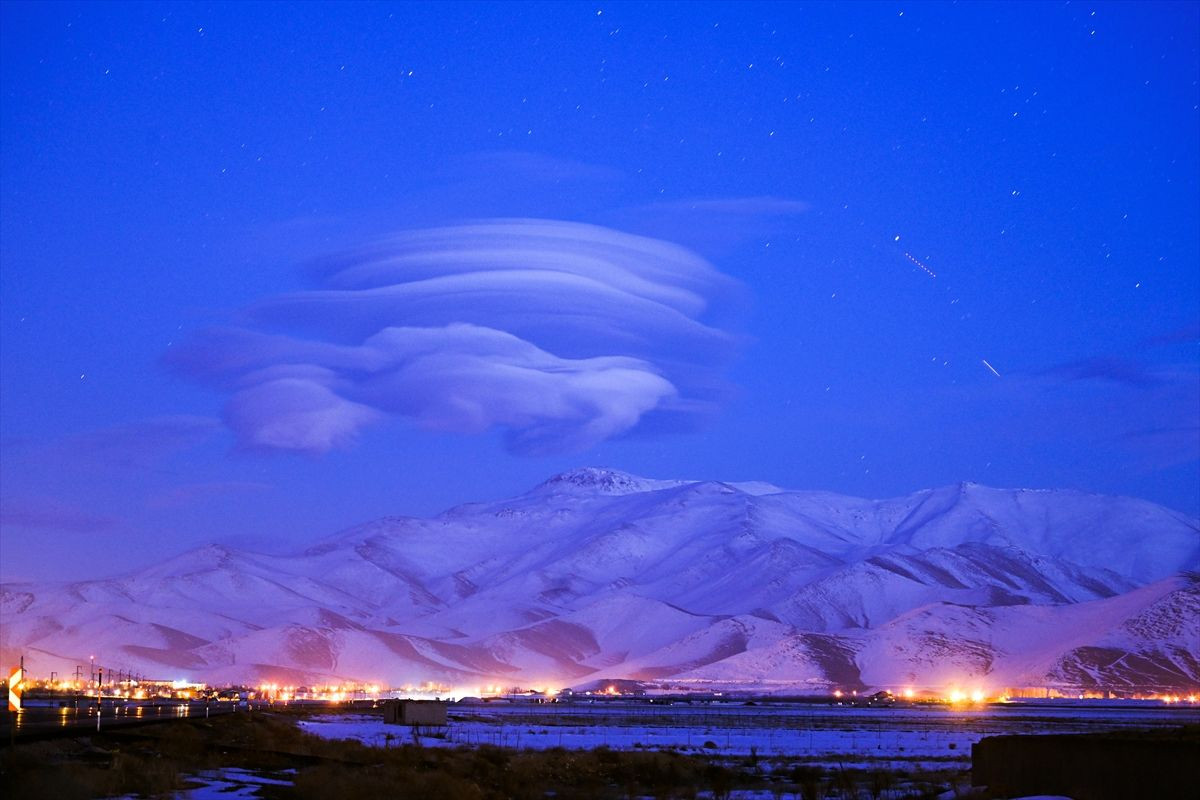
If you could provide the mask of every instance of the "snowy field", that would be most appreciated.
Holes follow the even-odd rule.
[[[923,769],[967,766],[972,744],[987,735],[1069,733],[1169,726],[1200,722],[1200,710],[1152,707],[1069,707],[991,706],[969,710],[932,706],[884,709],[805,705],[742,706],[738,705],[684,706],[604,703],[595,705],[579,704],[518,705],[486,704],[452,706],[445,729],[424,729],[416,733],[406,727],[385,724],[378,715],[316,715],[300,723],[305,730],[328,739],[349,738],[380,747],[415,742],[429,747],[490,745],[522,749],[610,747],[616,749],[667,749],[730,756],[784,757],[816,764]]]
[[[304,730],[328,739],[353,739],[379,748],[414,743],[427,747],[492,745],[517,749],[571,748],[666,749],[732,759],[758,754],[769,772],[771,760],[853,770],[891,769],[909,772],[914,778],[929,770],[961,771],[969,767],[971,745],[986,735],[1076,733],[1200,724],[1200,708],[1146,705],[1068,705],[1018,704],[968,708],[937,706],[870,708],[800,704],[739,705],[733,704],[669,705],[611,702],[540,705],[485,703],[451,705],[447,727],[417,730],[383,723],[380,713],[315,713],[297,723]],[[288,786],[294,778],[294,770],[270,773],[228,768],[190,775],[190,788],[175,795],[182,800],[207,800],[260,797],[266,785]],[[775,795],[768,789],[734,790],[735,800],[768,800]],[[965,787],[949,783],[944,798],[956,798]],[[885,796],[904,796],[907,785],[900,781]]]

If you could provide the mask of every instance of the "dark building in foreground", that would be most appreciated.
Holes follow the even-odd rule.
[[[1065,795],[1078,800],[1128,800],[1132,798],[1153,798],[1157,800],[1195,800],[1198,796],[1197,767],[1200,763],[1200,726],[1189,726],[1174,731],[1134,732],[1062,735],[1016,735],[987,737],[974,744],[972,751],[972,784],[987,786],[990,796]]]

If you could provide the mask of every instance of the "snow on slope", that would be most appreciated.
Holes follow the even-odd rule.
[[[61,585],[3,585],[1,657],[12,661],[20,651],[34,670],[70,672],[94,652],[110,666],[158,676],[233,680],[441,682],[464,686],[492,683],[579,684],[605,677],[794,690],[833,686],[941,686],[973,679],[992,685],[1179,689],[1200,686],[1200,590],[1191,571],[1200,567],[1200,525],[1185,516],[1143,501],[1063,491],[1002,490],[965,483],[883,501],[783,490],[768,484],[649,480],[611,470],[583,469],[556,476],[515,499],[458,506],[432,519],[384,518],[331,536],[293,556],[267,556],[210,545],[121,578]]]

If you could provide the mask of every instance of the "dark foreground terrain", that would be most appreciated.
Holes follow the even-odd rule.
[[[0,753],[0,794],[8,800],[28,798],[87,798],[129,796],[167,796],[196,785],[193,778],[202,772],[247,771],[272,780],[256,789],[262,798],[404,797],[455,800],[459,798],[694,798],[698,797],[895,798],[931,798],[949,790],[963,791],[968,781],[963,771],[906,773],[884,770],[831,769],[756,756],[725,758],[670,752],[632,752],[607,749],[523,751],[486,746],[472,748],[370,747],[354,741],[322,739],[299,730],[295,712],[256,712],[197,719],[5,747]]]
[[[827,800],[893,800],[942,797],[985,798],[1056,793],[1082,800],[1121,797],[1133,787],[1149,790],[1156,797],[1190,797],[1196,755],[1200,753],[1200,728],[1193,726],[1139,733],[1128,731],[1066,736],[1003,736],[986,738],[974,747],[974,779],[958,765],[937,769],[894,770],[848,763],[816,764],[784,755],[761,756],[753,747],[748,755],[684,753],[673,750],[560,749],[522,750],[485,745],[469,747],[406,745],[375,748],[353,740],[330,740],[303,731],[298,722],[332,712],[280,708],[153,724],[9,745],[0,750],[0,795],[7,800],[175,796],[203,786],[203,796],[282,798],[419,798],[431,800],[533,798],[709,798]],[[1117,771],[1119,779],[1098,775],[1106,765]]]

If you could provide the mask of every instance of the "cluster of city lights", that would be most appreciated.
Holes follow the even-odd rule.
[[[378,682],[317,685],[309,686],[283,685],[276,682],[263,683],[254,688],[254,696],[278,702],[306,701],[343,702],[359,699],[376,700],[388,697],[448,697],[463,696],[473,691],[478,695],[480,690],[463,690],[428,681],[419,685],[409,685],[393,688],[385,688]]]
[[[483,698],[490,698],[521,695],[530,696],[537,695],[551,697],[557,696],[561,690],[551,686],[544,686],[525,688],[511,686],[487,685],[474,688],[461,690],[464,696],[471,695]]]
[[[890,697],[902,696],[906,700],[920,699],[957,705],[1011,702],[1012,697],[1007,691],[992,696],[985,690],[979,687],[971,690],[955,687],[942,691],[924,691],[919,693],[912,688],[906,688],[897,693],[885,692]],[[1193,692],[1186,695],[1161,693],[1136,694],[1121,698],[1097,691],[1066,694],[1059,692],[1043,695],[1044,689],[1035,694],[1025,694],[1026,697],[1045,697],[1049,699],[1058,699],[1157,700],[1167,704],[1200,704],[1200,693]],[[861,694],[855,689],[848,693],[840,689],[831,692],[836,699],[859,698]]]
[[[377,699],[380,691],[379,686],[374,684],[338,686],[332,685],[307,687],[303,686],[282,686],[276,683],[264,683],[257,686],[257,696],[277,701],[286,702],[294,700],[315,700],[333,702],[342,702],[360,697],[364,699]]]
[[[18,687],[9,687],[32,693],[44,692],[51,694],[78,694],[91,697],[103,696],[107,698],[140,700],[156,698],[189,699],[202,692],[207,688],[205,684],[179,680],[173,681],[149,681],[130,678],[102,685],[95,680],[60,679],[56,678],[46,679],[24,678]]]
[[[1009,699],[1005,695],[989,696],[985,690],[978,688],[971,690],[954,687],[943,692],[924,692],[920,693],[920,699],[931,701],[939,701],[953,705],[972,704],[981,704],[987,702],[1005,702]],[[914,700],[918,698],[918,692],[914,688],[908,687],[896,693],[890,691],[880,692],[888,698],[902,697],[906,700]],[[856,690],[851,690],[848,694],[840,689],[833,690],[833,696],[838,699],[848,698],[859,699],[861,694]],[[867,699],[868,695],[861,695],[862,699]]]
[[[1200,695],[1194,694],[1190,694],[1186,696],[1174,695],[1164,695],[1160,698],[1164,703],[1171,704],[1183,703],[1196,704],[1200,701]]]
[[[268,682],[249,689],[249,697],[276,702],[307,701],[340,703],[355,700],[378,700],[390,697],[453,699],[472,697],[484,699],[526,699],[538,702],[551,702],[572,692],[547,683],[525,688],[497,682],[484,685],[458,687],[427,681],[420,684],[386,688],[379,682],[299,686]],[[1066,692],[1058,689],[1033,687],[998,690],[954,684],[941,690],[909,687],[870,694],[866,691],[834,689],[832,695],[835,699],[870,704],[900,699],[963,706],[1010,702],[1014,699],[1087,699],[1157,701],[1170,705],[1200,705],[1200,691],[1180,693],[1138,692],[1113,696],[1112,691],[1094,690]],[[175,699],[184,700],[211,697],[215,690],[206,684],[185,679],[169,681],[126,678],[101,685],[97,680],[52,678],[48,680],[30,678],[21,671],[15,686],[8,687],[9,680],[1,681],[5,686],[20,693],[41,692],[134,700]],[[588,691],[578,692],[575,696],[618,697],[627,694],[613,682]],[[719,697],[722,692],[709,692]]]

